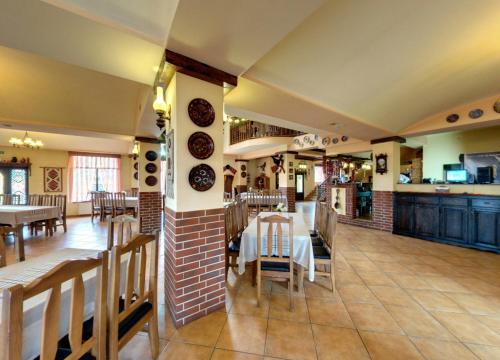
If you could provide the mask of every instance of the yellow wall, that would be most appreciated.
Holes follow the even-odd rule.
[[[490,152],[500,151],[500,126],[496,127],[479,129],[461,132],[454,132],[431,135],[426,136],[427,143],[423,145],[423,178],[434,178],[438,180],[443,180],[443,164],[459,163],[459,154]]]
[[[0,161],[10,161],[15,156],[19,161],[23,158],[29,158],[31,164],[31,176],[29,176],[29,193],[34,194],[43,194],[44,190],[43,167],[62,167],[64,180],[62,193],[50,193],[53,194],[68,194],[68,162],[69,154],[67,151],[53,150],[44,150],[46,149],[35,150],[23,148],[3,147],[0,146]],[[126,189],[130,188],[130,159],[126,155],[122,157],[122,172],[121,177],[122,185],[122,189]],[[67,215],[76,215],[85,213],[89,210],[88,206],[83,206],[68,202],[67,211]]]

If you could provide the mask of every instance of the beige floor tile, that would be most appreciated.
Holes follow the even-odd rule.
[[[418,305],[405,291],[398,287],[378,286],[369,286],[369,288],[383,304],[388,305],[396,305],[410,307],[418,307]]]
[[[453,360],[477,360],[477,357],[465,346],[459,342],[445,341],[411,337],[412,341],[420,352],[429,360],[442,360],[446,359]]]
[[[317,298],[307,298],[307,304],[311,323],[323,325],[338,326],[336,327],[354,328],[354,325],[347,311],[343,302]]]
[[[338,271],[336,272],[337,282],[337,287],[341,287],[346,285],[353,284],[364,285],[364,283],[362,279],[358,276],[356,272],[352,271]]]
[[[407,289],[407,292],[423,307],[428,310],[444,311],[455,312],[465,312],[465,310],[444,294],[436,290],[421,290]]]
[[[391,315],[387,312],[383,306],[371,304],[346,304],[347,309],[357,329],[398,334],[403,334],[401,329],[394,320]]]
[[[496,360],[500,359],[500,345],[498,346],[489,346],[473,344],[466,344],[471,350],[473,352],[482,360]]]
[[[358,274],[362,279],[365,283],[366,285],[371,286],[377,285],[378,286],[398,286],[395,282],[384,273],[379,271],[372,271],[368,272],[364,271],[362,272],[358,272]]]
[[[346,303],[363,303],[380,304],[380,303],[367,286],[363,285],[349,284],[350,285],[343,286],[339,288],[339,292],[343,301]]]
[[[415,275],[404,274],[396,273],[391,273],[387,274],[402,288],[409,289],[424,289],[435,290],[432,286],[419,277]]]
[[[373,360],[392,360],[390,359],[399,360],[411,360],[424,359],[407,336],[406,336],[368,332],[364,331],[360,332],[362,339],[366,346],[370,355]]]
[[[315,342],[319,360],[357,360],[370,359],[370,358],[360,337],[356,330],[326,326],[316,325],[312,325]]]
[[[394,262],[387,262],[373,261],[374,264],[378,267],[379,271],[382,271],[388,273],[409,274],[414,274],[414,271],[413,271],[406,266],[402,264]]]
[[[336,294],[335,295],[332,291],[331,283],[329,279],[321,278],[316,278],[314,282],[309,282],[308,280],[304,280],[305,297],[326,298],[334,299],[340,295]],[[339,281],[336,285],[339,286]]]
[[[473,314],[480,315],[496,315],[500,314],[500,301],[498,297],[492,296],[485,296],[474,294],[454,293],[450,292],[445,294],[452,299],[459,305],[469,312]]]
[[[280,295],[272,294],[270,303],[269,312],[269,318],[309,323],[309,317],[307,304],[305,298],[294,297],[294,310],[290,312],[289,305],[288,295]]]
[[[359,251],[340,251],[341,255],[347,260],[367,260],[368,258],[363,252]]]
[[[264,359],[263,356],[232,351],[219,349],[215,349],[211,358],[211,360],[260,360]]]
[[[462,342],[466,342],[485,345],[500,345],[500,335],[494,332],[485,325],[478,321],[472,315],[467,314],[444,312],[437,312],[432,312],[434,317]]]
[[[238,351],[262,355],[264,352],[264,348],[266,336],[267,320],[262,318],[239,315],[234,315],[230,314],[220,334],[216,347],[222,349]]]
[[[348,260],[349,265],[357,272],[362,271],[378,271],[378,269],[376,265],[370,260],[354,260],[350,259],[352,260]]]
[[[436,276],[440,275],[440,273],[437,269],[430,265],[418,263],[410,263],[405,266],[416,274],[423,275],[427,275]]]
[[[215,312],[196,320],[176,330],[172,338],[173,341],[185,342],[193,344],[209,346],[214,346],[225,323],[227,316],[225,313]]]
[[[408,336],[414,336],[437,339],[458,341],[445,327],[444,327],[436,320],[424,310],[420,308],[414,308],[390,305],[386,305],[386,308],[398,324]]]
[[[264,318],[268,318],[270,299],[270,295],[266,294],[262,294],[261,299],[260,306],[257,306],[257,297],[256,293],[250,295],[246,293],[242,293],[237,295],[233,302],[229,313],[232,314],[252,316]]]
[[[492,316],[474,315],[476,316],[474,317],[482,323],[486,325],[491,329],[499,334],[500,334],[500,316]]]
[[[119,360],[134,360],[140,358],[144,360],[153,359],[151,355],[149,338],[147,333],[140,332],[132,338],[119,352]],[[160,338],[159,349],[160,354],[164,350],[167,344],[167,340],[161,339]]]
[[[158,358],[158,360],[180,360],[178,359],[187,360],[206,360],[210,359],[213,349],[210,347],[174,342],[169,342],[165,350],[162,352]],[[142,359],[142,356],[134,358],[135,359]]]
[[[317,359],[316,354],[315,345],[310,324],[306,324],[280,320],[270,319],[268,325],[265,351],[265,355],[274,357],[298,360],[308,360]]]
[[[470,293],[469,290],[452,279],[444,277],[434,276],[422,276],[423,279],[437,290],[440,291],[449,292]]]

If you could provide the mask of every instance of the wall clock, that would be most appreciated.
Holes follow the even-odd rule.
[[[376,173],[380,174],[384,174],[387,173],[387,154],[379,154],[375,156],[376,160]]]

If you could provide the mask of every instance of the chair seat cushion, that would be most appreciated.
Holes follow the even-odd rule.
[[[330,259],[330,253],[322,246],[313,246],[313,250],[314,258],[321,259]]]
[[[71,349],[69,348],[59,347],[56,353],[55,360],[62,360],[67,358],[71,353]],[[97,359],[93,356],[92,356],[90,352],[86,352],[81,358],[80,356],[80,360],[94,360]],[[34,360],[39,360],[41,356],[37,356]]]
[[[154,307],[150,302],[144,302],[135,310],[128,316],[120,322],[118,332],[118,338],[120,339],[139,321]]]
[[[230,242],[228,247],[230,252],[239,252],[240,250],[239,246],[241,245],[238,242],[232,241]]]
[[[289,263],[273,262],[262,261],[261,264],[261,270],[268,271],[274,271],[289,272],[290,270]]]

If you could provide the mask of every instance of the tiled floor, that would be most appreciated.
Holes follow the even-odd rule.
[[[225,311],[216,312],[179,329],[174,329],[165,308],[163,296],[160,301],[162,350],[160,359],[322,359],[500,359],[500,256],[488,253],[433,243],[351,226],[339,225],[337,240],[337,296],[332,295],[329,281],[325,279],[312,283],[305,281],[304,295],[296,294],[296,312],[288,312],[286,292],[281,284],[264,282],[264,300],[260,308],[256,308],[255,291],[249,280],[249,271],[241,278],[230,271]],[[105,227],[97,224],[91,225],[87,218],[70,220],[68,234],[46,239],[42,237],[27,240],[27,257],[63,247],[105,248]],[[121,359],[149,359],[148,336],[144,333],[135,337],[120,354]],[[303,212],[310,225],[313,211],[311,203],[298,203],[298,210]],[[9,247],[9,261],[13,261],[13,251]]]

